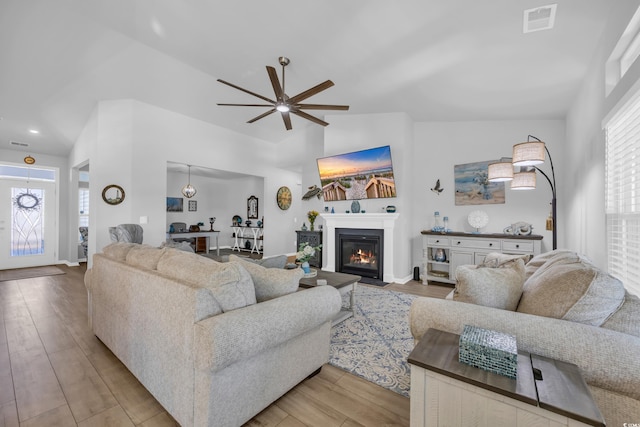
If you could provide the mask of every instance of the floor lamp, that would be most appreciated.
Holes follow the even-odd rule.
[[[516,190],[530,190],[536,188],[536,171],[540,172],[547,180],[552,190],[551,213],[551,221],[547,220],[547,229],[552,230],[553,242],[553,250],[557,249],[557,214],[555,173],[552,158],[548,149],[543,141],[533,135],[528,135],[528,141],[513,145],[513,155],[511,159],[502,159],[501,161],[489,164],[488,171],[488,180],[494,182],[511,181],[511,189]],[[551,168],[551,179],[546,173],[536,166],[545,162],[545,152],[549,160]],[[519,167],[518,171],[514,173],[514,167]]]

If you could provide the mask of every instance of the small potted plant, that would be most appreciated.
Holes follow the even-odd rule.
[[[296,254],[296,260],[300,262],[303,270],[305,274],[309,274],[311,272],[309,264],[309,260],[315,256],[316,251],[320,249],[322,245],[315,246],[311,246],[308,242],[304,242],[299,245],[298,251]]]

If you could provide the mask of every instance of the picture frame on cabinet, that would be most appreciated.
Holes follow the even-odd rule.
[[[193,200],[189,200],[188,205],[188,211],[191,212],[196,212],[197,210],[197,201]]]

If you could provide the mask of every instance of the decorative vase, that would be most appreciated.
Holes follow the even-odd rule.
[[[303,221],[303,224],[301,228],[301,230],[306,231],[307,229],[307,227],[305,223]]]
[[[309,274],[311,271],[309,263],[306,261],[302,263],[301,266],[305,274]]]
[[[312,231],[314,231],[314,221],[310,221],[310,226],[309,230]]]
[[[358,201],[356,200],[352,202],[351,207],[351,212],[355,213],[359,213],[360,211],[360,205]]]
[[[445,249],[437,248],[434,255],[434,260],[438,262],[445,262],[446,260],[446,254],[444,250]]]

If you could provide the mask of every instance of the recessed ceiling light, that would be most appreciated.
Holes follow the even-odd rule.
[[[34,129],[30,129],[29,132],[33,134],[37,134],[41,133],[39,131]]]

